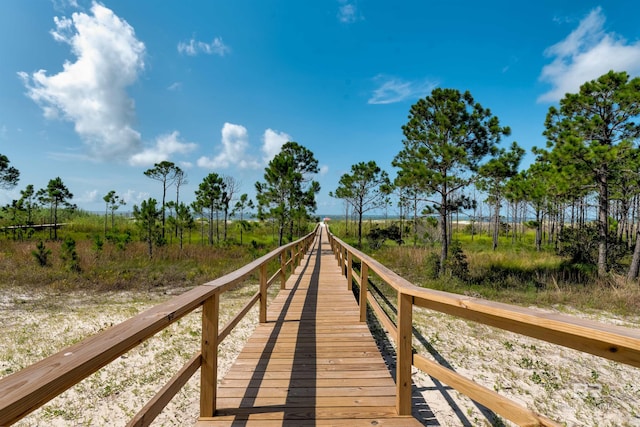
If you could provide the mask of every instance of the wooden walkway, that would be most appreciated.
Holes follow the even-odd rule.
[[[269,307],[267,323],[258,325],[233,366],[219,385],[216,417],[199,419],[196,427],[251,426],[269,427],[281,426],[423,426],[415,418],[398,416],[395,408],[396,400],[395,383],[388,370],[366,324],[359,322],[359,308],[352,292],[347,289],[347,282],[336,262],[327,239],[326,231],[323,227],[311,250]]]

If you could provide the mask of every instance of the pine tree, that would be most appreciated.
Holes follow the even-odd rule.
[[[351,174],[343,174],[334,193],[330,193],[330,196],[345,200],[348,203],[353,207],[353,211],[358,215],[358,247],[362,246],[362,222],[363,214],[371,210],[379,208],[385,205],[386,201],[386,196],[390,190],[391,183],[386,172],[380,169],[374,160],[366,163],[362,162],[358,163],[351,166]]]
[[[258,218],[263,219],[269,217],[275,219],[278,227],[278,241],[281,246],[283,242],[286,229],[289,241],[293,240],[294,223],[297,218],[300,222],[316,209],[315,196],[320,190],[319,182],[311,180],[311,175],[318,173],[318,162],[311,151],[296,142],[287,142],[282,146],[281,150],[269,163],[265,169],[264,182],[256,182],[257,199],[258,203]]]
[[[444,268],[448,252],[449,235],[448,219],[451,213],[457,210],[469,200],[454,196],[471,183],[480,163],[492,151],[503,135],[510,135],[510,128],[500,126],[499,119],[475,101],[469,92],[462,93],[454,89],[435,88],[429,97],[420,100],[411,107],[407,124],[402,127],[404,135],[403,148],[393,160],[393,165],[399,168],[399,181],[416,186],[438,213],[440,221],[441,250],[440,265]]]
[[[589,177],[591,186],[598,194],[598,273],[602,277],[607,271],[607,265],[609,230],[609,208],[611,197],[611,185],[633,155],[633,143],[640,135],[640,124],[637,120],[640,115],[640,78],[629,79],[627,72],[610,72],[596,79],[583,84],[578,93],[566,95],[560,102],[560,108],[550,107],[545,123],[546,129],[544,133],[548,140],[547,147],[551,149],[549,155],[554,165],[565,174],[580,177]]]

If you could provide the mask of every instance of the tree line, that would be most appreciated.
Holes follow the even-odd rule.
[[[410,108],[407,122],[402,128],[404,136],[401,149],[391,162],[398,172],[393,182],[373,161],[354,164],[350,173],[344,174],[332,196],[344,200],[346,218],[351,210],[358,221],[358,245],[362,242],[362,213],[389,205],[392,193],[396,196],[401,219],[411,218],[416,236],[418,223],[422,217],[436,215],[438,219],[441,270],[450,254],[452,214],[464,211],[475,221],[478,202],[473,196],[478,191],[486,197],[484,201],[492,207],[493,249],[498,246],[498,235],[505,213],[512,219],[511,232],[515,240],[519,227],[535,228],[535,246],[540,251],[544,232],[561,254],[571,255],[573,263],[593,263],[599,276],[604,276],[631,250],[633,255],[627,274],[629,280],[636,279],[640,266],[640,150],[636,144],[640,133],[640,78],[632,78],[625,72],[610,72],[581,86],[578,93],[565,95],[557,106],[550,107],[545,122],[546,148],[532,148],[537,159],[524,170],[518,170],[525,151],[514,140],[508,148],[499,148],[500,141],[511,134],[510,127],[500,125],[499,119],[475,100],[469,92],[461,92],[455,89],[437,88]],[[593,199],[596,206],[595,216],[588,210]]]
[[[239,194],[240,184],[234,177],[213,172],[205,176],[195,192],[195,200],[189,205],[180,200],[180,190],[188,181],[187,173],[174,163],[169,161],[160,162],[144,172],[145,176],[160,183],[162,189],[160,203],[152,197],[133,207],[133,215],[142,240],[148,244],[148,254],[152,257],[154,247],[166,244],[168,239],[176,238],[182,248],[186,232],[196,228],[196,219],[199,219],[201,235],[211,245],[227,242],[229,220],[232,216],[237,218],[236,224],[239,228],[240,244],[243,245],[243,233],[252,226],[246,219],[249,212],[257,207],[257,218],[262,221],[272,221],[278,230],[278,244],[282,244],[285,238],[290,241],[307,231],[307,226],[317,206],[315,198],[320,189],[319,183],[311,178],[318,172],[318,162],[311,151],[296,142],[287,142],[281,147],[281,151],[269,162],[265,170],[263,182],[256,182],[257,204],[245,193]],[[73,195],[59,177],[51,180],[46,188],[36,191],[32,184],[20,191],[21,197],[3,208],[12,224],[34,225],[33,212],[44,207],[49,207],[51,227],[50,239],[57,239],[58,214],[63,208],[66,213],[77,208],[71,202]],[[105,203],[104,220],[104,237],[115,231],[115,212],[127,202],[112,189],[103,198]],[[5,155],[0,155],[0,188],[9,189],[17,186],[20,174]],[[175,200],[168,193],[172,187],[175,191]],[[14,228],[15,233],[23,233],[23,228]],[[109,230],[109,216],[111,225]]]
[[[48,219],[49,223],[55,225],[48,230],[50,230],[50,238],[57,239],[57,229],[56,225],[59,224],[59,212],[63,209],[68,209],[73,210],[78,208],[69,201],[74,197],[59,176],[49,181],[47,187],[40,189],[36,191],[32,184],[27,185],[24,190],[20,191],[20,198],[13,201],[2,209],[6,213],[13,224],[30,225],[34,225],[34,213],[42,207],[48,209]],[[9,166],[9,159],[4,155],[0,155],[0,188],[5,189],[13,188],[17,185],[20,175],[19,170],[12,166]],[[22,235],[23,230],[19,228],[14,228],[14,233]]]
[[[184,231],[195,227],[194,215],[200,216],[201,234],[205,234],[204,228],[206,223],[208,244],[226,242],[228,234],[228,221],[230,216],[237,216],[240,235],[240,244],[243,244],[243,233],[251,224],[245,220],[246,212],[257,207],[257,218],[261,221],[272,220],[278,230],[278,244],[282,246],[285,237],[290,241],[306,232],[308,224],[317,206],[315,198],[320,189],[319,183],[311,178],[318,172],[318,162],[310,150],[296,142],[287,142],[265,168],[264,181],[255,183],[257,204],[244,193],[237,197],[241,183],[231,176],[211,173],[206,176],[195,191],[196,200],[189,205],[179,202],[179,187],[187,182],[186,175],[180,168],[171,162],[165,161],[144,172],[145,175],[162,183],[162,204],[157,207],[157,201],[151,198],[134,207],[133,214],[142,230],[142,238],[148,243],[150,257],[153,249],[153,243],[162,244],[166,241],[167,221],[182,247]],[[166,191],[171,186],[176,186],[176,201],[166,202]],[[164,218],[166,209],[170,214],[168,221]]]

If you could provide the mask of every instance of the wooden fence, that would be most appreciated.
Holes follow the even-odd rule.
[[[283,288],[288,272],[293,271],[313,242],[315,231],[300,239],[281,247],[231,273],[200,286],[135,316],[107,330],[82,341],[5,378],[0,379],[0,426],[9,426],[109,363],[195,309],[202,306],[202,339],[201,352],[195,354],[143,408],[129,422],[128,426],[148,426],[172,398],[186,383],[199,368],[201,373],[200,416],[214,416],[217,386],[217,351],[219,343],[226,337],[255,304],[260,303],[259,322],[266,323],[267,288],[279,279]],[[236,316],[220,329],[219,324],[219,304],[221,294],[240,285],[257,272],[259,277],[260,289],[246,304]],[[267,272],[269,264],[278,261],[277,270],[270,278]]]
[[[507,419],[523,426],[561,426],[555,421],[540,415],[461,375],[420,354],[414,354],[412,345],[413,307],[422,307],[574,349],[640,368],[640,331],[614,326],[564,315],[546,313],[532,309],[419,287],[412,284],[372,258],[329,233],[330,242],[338,264],[346,276],[350,288],[355,280],[359,287],[360,321],[366,321],[367,302],[396,344],[397,359],[396,370],[396,404],[399,415],[411,415],[411,371],[412,365]],[[394,322],[369,291],[369,271],[374,272],[378,277],[397,292],[397,314]],[[359,271],[354,270],[354,258],[359,261]]]

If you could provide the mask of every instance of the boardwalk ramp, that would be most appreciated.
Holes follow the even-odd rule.
[[[359,321],[359,307],[336,262],[327,239],[326,232],[323,228],[310,251],[269,307],[266,323],[258,325],[236,361],[219,385],[215,417],[199,419],[197,427],[246,426],[422,426],[417,420],[409,416],[398,416],[396,410],[396,386],[366,324]]]

